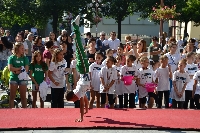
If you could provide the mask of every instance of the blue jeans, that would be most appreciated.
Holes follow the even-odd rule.
[[[31,63],[32,57],[33,56],[27,56],[27,57],[29,61],[29,63]]]
[[[0,60],[0,70],[3,70],[7,65],[7,60]]]
[[[28,85],[28,81],[21,80],[17,81],[14,81],[10,80],[9,83],[13,85]]]

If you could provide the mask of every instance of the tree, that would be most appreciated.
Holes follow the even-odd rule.
[[[106,16],[107,18],[111,18],[115,19],[118,24],[118,37],[121,41],[121,22],[128,16],[134,13],[135,9],[135,4],[133,0],[105,0],[102,2],[109,3],[109,5],[105,7],[102,11],[103,16]]]
[[[65,11],[72,13],[74,15],[82,14],[86,14],[87,13],[86,8],[87,2],[88,4],[90,0],[83,0],[85,1],[79,0],[29,0],[2,0],[2,4],[0,6],[0,14],[2,25],[6,27],[11,27],[14,25],[18,24],[22,26],[27,24],[35,26],[39,28],[44,28],[50,19],[52,22],[53,32],[57,33],[58,22],[61,22],[63,13]],[[82,23],[83,25],[83,20]]]

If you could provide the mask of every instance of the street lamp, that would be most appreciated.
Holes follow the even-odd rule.
[[[95,12],[94,21],[96,25],[96,39],[97,37],[97,33],[98,35],[97,30],[98,23],[102,21],[102,17],[101,19],[98,15],[98,13],[102,11],[101,8],[104,7],[104,4],[102,4],[102,0],[92,0],[92,3],[88,4],[87,7],[91,9],[92,9],[93,12]]]
[[[73,18],[72,14],[69,12],[64,11],[62,18],[63,22],[66,23],[66,30],[69,32],[71,32],[71,21]],[[65,28],[65,27],[64,26],[64,28]]]

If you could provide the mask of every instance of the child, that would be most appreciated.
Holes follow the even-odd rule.
[[[110,57],[111,56],[113,56],[113,50],[111,49],[107,49],[106,52],[106,58]],[[106,66],[106,59],[102,62],[103,67],[104,66]]]
[[[124,85],[126,84],[122,83],[122,88],[124,92],[124,108],[128,108],[128,98],[129,100],[129,108],[135,108],[135,94],[138,88],[137,87],[135,81],[136,80],[138,75],[138,71],[134,65],[133,64],[136,59],[135,56],[131,55],[130,55],[126,57],[126,65],[122,67],[120,74],[121,72],[121,78],[123,81],[123,77],[126,76],[134,76],[133,80],[131,85]],[[129,99],[128,97],[129,94]]]
[[[200,71],[197,71],[194,75],[193,79],[194,79],[193,91],[192,96],[194,99],[196,106],[197,109],[200,109],[200,104],[199,99],[200,101]]]
[[[66,97],[67,101],[71,101],[76,102],[74,101],[80,100],[80,119],[76,119],[75,122],[82,122],[83,120],[83,115],[87,113],[88,111],[88,100],[85,94],[88,89],[90,89],[90,77],[88,73],[84,74],[80,74],[80,78],[78,82],[77,83],[76,89],[75,89],[67,94]],[[85,110],[86,110],[84,113],[84,104],[85,106]]]
[[[48,75],[50,80],[51,80],[50,84],[51,88],[51,98],[52,96],[51,107],[54,108],[64,108],[64,102],[63,97],[64,99],[65,81],[65,73],[67,73],[66,68],[67,67],[65,59],[63,57],[63,51],[60,49],[55,49],[53,53],[53,55],[51,63],[49,69]]]
[[[116,69],[115,69],[112,67],[115,62],[115,58],[113,57],[108,57],[106,60],[106,66],[105,66],[101,69],[100,76],[101,85],[100,83],[101,102],[101,108],[105,108],[106,99],[106,95],[108,95],[108,100],[110,107],[110,108],[114,108],[114,102],[113,98],[114,98],[113,96],[115,88],[115,84],[114,86],[115,80],[119,79],[117,77],[117,73]]]
[[[146,56],[140,58],[140,62],[142,66],[143,67],[139,69],[139,74],[137,79],[137,83],[139,90],[139,96],[140,106],[141,108],[145,108],[146,98],[147,95],[149,95],[149,99],[148,108],[152,108],[153,106],[154,99],[153,96],[154,96],[153,92],[147,92],[147,91],[145,87],[145,83],[152,83],[154,82],[153,79],[154,74],[152,73],[154,73],[152,69],[148,68],[149,64],[149,60]]]
[[[198,67],[198,70],[200,70],[200,53],[198,53],[194,56],[196,56],[195,60],[196,58],[195,63]]]
[[[122,57],[121,62],[122,67],[124,64],[125,66],[126,60],[126,58],[123,51],[124,48],[123,45],[119,45],[121,46],[118,46],[117,52],[119,56],[120,55]]]
[[[42,57],[42,53],[39,51],[35,51],[33,54],[33,56],[32,61],[29,67],[30,68],[29,77],[31,78],[32,82],[32,93],[33,99],[32,108],[35,108],[36,106],[37,96],[37,92],[39,89],[40,84],[44,81],[46,81],[47,73],[48,68],[46,63],[44,61],[43,63]],[[44,108],[44,102],[40,96],[40,108]]]
[[[78,80],[79,80],[80,74],[76,69],[77,60],[76,60],[74,56],[74,60],[71,61],[71,65],[70,66],[73,77],[72,76],[73,80],[73,90],[76,88]],[[75,108],[80,108],[80,100],[78,100],[74,102],[75,106]],[[75,57],[75,54],[74,55]]]
[[[100,71],[103,66],[101,63],[102,63],[103,55],[102,53],[98,52],[96,53],[95,54],[95,61],[97,62],[92,63],[89,67],[89,71],[91,79],[91,88],[90,92],[91,94],[91,98],[89,106],[90,109],[94,108],[93,107],[93,105],[95,98],[96,95],[96,107],[99,108],[100,108],[100,93],[99,95],[100,87],[100,75],[99,77]]]
[[[187,72],[186,73],[184,69],[186,66],[186,62],[187,60],[185,59],[181,59],[183,60],[179,61],[178,66],[178,70],[173,73],[173,88],[171,93],[172,99],[172,108],[177,108],[177,104],[178,104],[178,108],[181,109],[183,108],[183,104],[185,100],[185,89],[187,84],[190,80],[189,74]]]
[[[118,95],[119,101],[119,108],[123,108],[123,97],[122,82],[120,76],[121,67],[123,67],[119,64],[121,64],[122,56],[118,55],[117,55],[115,59],[116,59],[116,62],[114,66],[112,67],[115,68],[117,71],[117,76],[118,78],[115,82],[115,94]],[[117,100],[115,100],[115,105],[117,105]]]
[[[188,108],[188,103],[190,99],[190,109],[194,109],[195,107],[194,103],[194,99],[192,98],[192,94],[194,82],[193,78],[194,74],[198,71],[198,67],[195,63],[194,65],[195,58],[195,54],[192,52],[188,53],[186,55],[187,64],[185,68],[185,71],[189,74],[190,78],[190,82],[188,82],[187,86],[186,84],[185,93],[185,101],[183,106],[185,110],[186,109]]]
[[[162,100],[163,94],[164,92],[165,102],[165,108],[169,108],[169,89],[170,91],[169,84],[169,78],[173,79],[172,78],[172,74],[170,65],[168,65],[168,57],[165,55],[164,55],[160,57],[160,60],[161,66],[156,70],[155,75],[156,81],[154,82],[158,83],[157,91],[158,99],[157,107],[160,108],[162,107]]]

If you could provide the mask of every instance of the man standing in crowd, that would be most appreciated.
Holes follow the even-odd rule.
[[[67,32],[64,28],[64,30],[62,30],[61,34],[57,39],[57,40],[60,44],[61,36],[65,34],[66,36]]]
[[[28,57],[29,61],[30,62],[31,62],[32,54],[33,45],[32,42],[34,38],[34,35],[31,33],[30,32],[27,36],[27,39],[26,37],[25,41],[28,47],[28,51],[26,55]]]
[[[112,48],[114,55],[113,53],[113,57],[116,57],[117,53],[118,46],[120,46],[120,41],[118,38],[117,40],[116,33],[117,32],[113,31],[110,33],[110,38],[108,39],[108,43],[111,50]]]
[[[13,36],[10,35],[10,31],[9,30],[5,30],[6,35],[4,36],[6,36],[8,41],[12,43],[14,43],[15,42]]]

